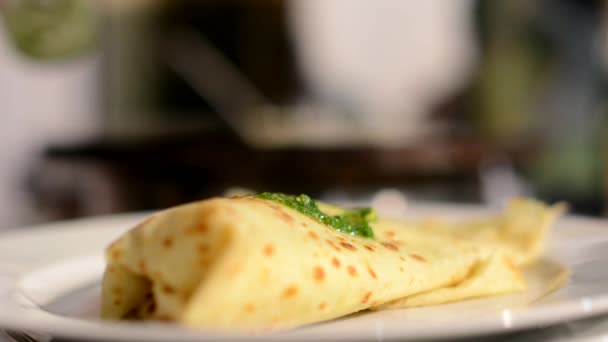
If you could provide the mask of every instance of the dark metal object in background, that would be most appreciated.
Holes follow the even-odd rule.
[[[268,105],[271,101],[265,97],[231,61],[226,58],[220,50],[212,45],[202,34],[192,30],[182,29],[171,33],[168,37],[164,56],[169,67],[180,77],[184,80],[206,101],[219,116],[229,129],[242,137],[243,126],[244,122],[243,117],[254,108]]]
[[[266,0],[258,2],[231,0],[211,1],[167,1],[159,8],[145,8],[141,10],[110,13],[104,20],[104,35],[101,52],[104,71],[101,87],[106,137],[118,140],[174,133],[174,126],[192,133],[195,126],[210,122],[222,129],[232,128],[238,120],[238,113],[261,101],[281,105],[290,103],[302,93],[286,23],[285,8],[287,0]],[[204,126],[196,132],[206,134],[209,128]],[[202,59],[194,60],[195,55]]]

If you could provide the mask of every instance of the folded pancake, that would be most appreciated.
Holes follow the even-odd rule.
[[[526,283],[521,274],[520,270],[513,265],[511,260],[502,253],[496,252],[478,261],[467,276],[457,283],[402,298],[382,304],[373,309],[388,309],[434,305],[464,300],[467,299],[504,294],[522,291],[526,289]]]
[[[520,268],[528,266],[536,262],[543,250],[549,229],[554,222],[566,209],[565,204],[558,204],[550,207],[541,202],[529,199],[517,198],[509,202],[504,212],[490,217],[451,222],[444,219],[424,219],[401,224],[403,229],[411,229],[415,226],[420,231],[463,239],[475,243],[485,250],[472,272],[459,283],[385,303],[373,309],[401,308],[433,305],[481,297],[522,291],[527,288],[526,283],[521,274]]]
[[[566,204],[560,203],[550,207],[539,201],[523,198],[515,198],[508,203],[504,211],[493,216],[452,222],[445,219],[435,218],[422,220],[409,223],[428,231],[438,233],[442,235],[457,237],[489,247],[502,250],[518,265],[525,266],[535,262],[543,252],[549,230],[554,221],[566,210]]]
[[[421,229],[416,225],[380,220],[371,224],[376,238],[348,235],[294,209],[268,200],[251,197],[211,199],[174,208],[154,215],[115,241],[106,251],[107,266],[104,275],[102,293],[102,317],[108,319],[153,319],[175,321],[187,326],[215,329],[273,330],[289,328],[331,319],[369,308],[429,305],[480,296],[520,290],[526,287],[517,268],[503,250],[468,241],[451,233]],[[331,215],[344,211],[340,208],[319,204],[322,211]]]

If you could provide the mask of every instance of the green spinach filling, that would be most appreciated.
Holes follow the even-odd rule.
[[[356,208],[347,210],[343,213],[338,215],[329,215],[321,211],[318,207],[317,203],[307,195],[303,194],[296,196],[277,193],[264,192],[253,196],[253,197],[276,202],[291,208],[322,223],[327,225],[340,232],[355,236],[359,236],[367,238],[373,238],[374,234],[370,224],[377,219],[377,213],[371,208]]]

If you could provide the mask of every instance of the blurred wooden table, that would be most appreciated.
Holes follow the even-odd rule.
[[[369,147],[314,149],[299,147],[276,149],[257,149],[247,146],[229,135],[222,134],[188,135],[125,142],[117,142],[101,140],[66,146],[48,146],[39,165],[30,177],[30,187],[39,205],[55,216],[64,218],[106,213],[161,208],[210,196],[218,195],[230,187],[237,186],[259,191],[279,191],[289,193],[306,193],[316,196],[326,191],[336,190],[355,194],[373,191],[381,187],[446,189],[442,197],[459,196],[476,200],[478,183],[477,176],[479,164],[497,153],[493,149],[481,143],[463,140],[437,140],[404,147],[386,149]]]

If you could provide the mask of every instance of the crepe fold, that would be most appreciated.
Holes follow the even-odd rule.
[[[531,253],[513,248],[478,241],[487,229],[497,229],[495,225],[471,232],[464,238],[437,224],[427,230],[429,224],[380,220],[372,225],[376,238],[370,239],[344,234],[288,207],[266,200],[249,197],[217,198],[180,206],[155,214],[111,244],[106,251],[107,264],[102,287],[102,319],[153,319],[175,321],[187,326],[211,329],[273,330],[290,328],[331,319],[369,308],[391,308],[437,304],[474,297],[523,290],[526,285],[519,272],[518,261]],[[559,210],[533,202],[542,214],[524,223],[540,237]],[[319,205],[325,213],[340,213],[342,209],[326,205]],[[494,222],[503,222],[500,217]]]

